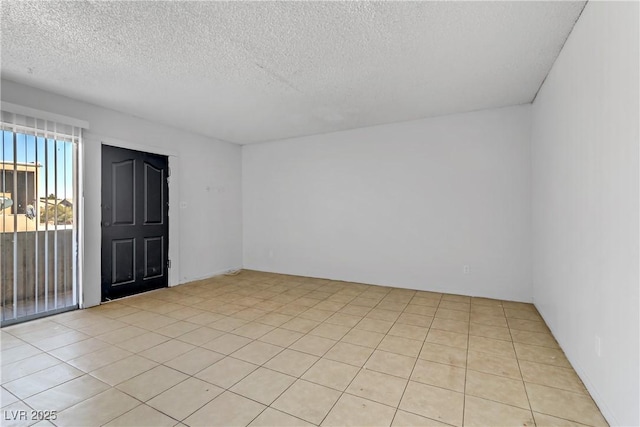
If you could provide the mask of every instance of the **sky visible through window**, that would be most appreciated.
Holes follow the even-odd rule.
[[[14,133],[10,131],[2,131],[2,148],[0,152],[0,162],[14,162],[32,164],[37,164],[41,166],[39,170],[38,197],[45,197],[53,193],[59,199],[73,200],[73,143],[69,142],[20,133],[16,133],[16,149],[14,153]],[[0,188],[0,192],[6,191]],[[13,189],[5,189],[9,192]]]

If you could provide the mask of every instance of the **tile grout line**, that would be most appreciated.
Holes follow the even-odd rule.
[[[520,360],[513,341],[513,336],[511,332],[511,328],[505,311],[505,317],[511,339],[511,343],[514,353],[518,367],[518,370],[520,374],[522,386],[524,390],[532,420],[534,426],[537,425],[535,420],[534,413],[528,393],[524,378],[520,364]]]
[[[375,351],[375,348],[367,358],[364,363],[359,369],[358,371],[344,389],[345,390],[341,391],[339,396],[324,416],[318,425],[321,425],[329,415],[340,400],[346,393],[346,391],[353,382],[358,375],[362,372],[368,361],[371,357]],[[367,314],[371,312],[379,303],[367,310]],[[351,331],[355,329],[355,328],[360,322],[356,323],[345,336]],[[391,292],[388,290],[385,295],[385,297]],[[361,320],[367,316],[365,314]],[[360,295],[362,295],[363,291]],[[355,299],[358,297],[354,298]]]
[[[406,384],[400,396],[396,410],[393,417],[391,421],[391,426],[396,417],[405,394],[414,371],[417,364],[420,359],[420,355],[424,347],[427,337],[436,314],[442,300],[442,294],[441,294],[434,312],[431,323],[430,323],[423,340],[410,373]]]
[[[466,425],[465,424],[466,403],[467,399],[467,381],[469,366],[470,337],[471,331],[471,322],[472,298],[470,298],[469,308],[469,312],[468,314],[469,318],[468,325],[467,344],[465,366],[465,372],[463,394],[462,421],[462,426]]]

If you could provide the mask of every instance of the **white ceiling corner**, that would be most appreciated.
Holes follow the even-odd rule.
[[[531,102],[584,6],[584,2],[252,2],[118,1],[30,2],[2,0],[2,44],[1,69],[4,78],[227,141],[244,144]]]

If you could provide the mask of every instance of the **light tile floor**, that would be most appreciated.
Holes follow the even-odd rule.
[[[2,329],[2,426],[32,425],[48,411],[56,411],[51,423],[61,426],[171,426],[175,425],[328,426],[497,426],[606,425],[605,420],[534,307],[529,304],[247,271],[235,276],[224,276],[140,295],[98,306]],[[52,425],[47,420],[36,425]]]

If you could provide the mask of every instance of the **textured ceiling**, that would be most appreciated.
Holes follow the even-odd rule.
[[[245,2],[121,1],[27,2],[2,0],[1,69],[4,78],[235,143],[251,143],[468,111],[531,102],[584,6],[584,2]]]

